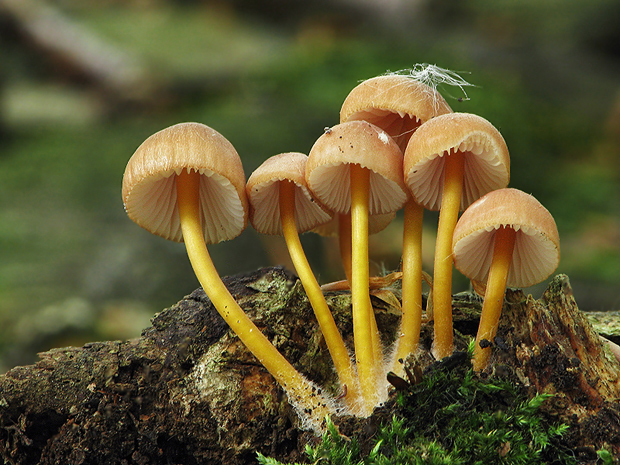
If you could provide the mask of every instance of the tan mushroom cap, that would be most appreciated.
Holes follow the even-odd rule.
[[[291,152],[273,156],[268,159],[252,173],[247,182],[246,190],[250,203],[250,221],[252,225],[259,233],[283,235],[280,213],[279,199],[280,195],[279,186],[280,181],[292,181],[295,185],[295,222],[299,233],[307,231],[317,226],[330,221],[333,215],[312,197],[306,184],[305,175],[305,169],[308,157],[302,153]]]
[[[473,202],[488,192],[507,186],[510,178],[510,162],[508,149],[502,136],[492,124],[482,117],[466,113],[452,113],[435,117],[420,126],[412,136],[404,154],[404,178],[415,200],[429,210],[440,210],[443,186],[445,154],[458,151],[464,153],[464,172],[463,193],[461,197],[461,210],[465,209]]]
[[[384,75],[372,78],[362,82],[351,91],[343,103],[340,113],[340,121],[364,120],[376,125],[384,130],[393,137],[403,150],[400,138],[402,134],[405,144],[410,136],[410,132],[426,121],[438,115],[452,113],[451,109],[441,94],[431,87],[410,77],[401,75]]]
[[[515,245],[507,281],[509,287],[527,287],[543,281],[556,270],[560,259],[560,247],[557,226],[549,211],[532,196],[516,189],[506,188],[490,192],[475,202],[463,213],[456,226],[453,239],[453,254],[456,268],[472,280],[486,282],[493,254],[494,234],[502,226],[509,226],[516,231]]]
[[[135,222],[152,233],[179,243],[183,240],[178,210],[175,175],[186,169],[200,172],[200,202],[202,223],[206,243],[214,243],[231,239],[240,234],[247,226],[249,207],[245,190],[245,176],[240,158],[231,143],[218,132],[201,123],[180,123],[157,132],[144,141],[128,162],[123,179],[122,197],[127,214]]]
[[[400,209],[407,199],[408,194],[402,178],[402,152],[387,133],[373,124],[363,121],[351,121],[334,126],[317,139],[310,152],[306,169],[306,179],[311,190],[323,205],[336,213],[345,214],[351,210],[350,189],[350,164],[357,164],[370,170],[369,215],[389,213]]]

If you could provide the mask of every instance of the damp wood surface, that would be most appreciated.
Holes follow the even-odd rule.
[[[0,377],[0,455],[6,464],[101,464],[105,463],[150,464],[255,464],[256,452],[288,462],[304,461],[304,445],[317,441],[311,432],[301,430],[297,414],[289,405],[282,390],[229,330],[200,288],[176,304],[154,316],[151,327],[144,329],[140,338],[126,341],[94,342],[78,348],[54,349],[41,354],[39,363],[15,368]],[[480,376],[508,379],[529,392],[554,394],[543,406],[543,414],[570,427],[562,439],[586,461],[604,447],[620,457],[620,365],[576,304],[567,276],[556,276],[538,301],[518,290],[508,290],[489,369]],[[326,347],[301,286],[294,275],[278,266],[224,279],[235,298],[266,335],[297,369],[335,398],[341,394]],[[453,297],[456,350],[464,350],[477,327],[482,300],[473,294],[461,293]],[[372,299],[385,346],[389,348],[398,331],[400,290],[396,287],[376,292]],[[396,403],[389,401],[366,420],[343,416],[333,419],[344,435],[357,438],[361,445],[369,448],[378,425],[391,417]],[[348,346],[352,348],[349,292],[328,292],[326,298]],[[412,372],[424,372],[434,361],[429,354],[433,323],[423,324],[419,353],[405,361]]]

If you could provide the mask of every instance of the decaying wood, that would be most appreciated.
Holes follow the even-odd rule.
[[[510,347],[507,351],[497,350],[494,362],[495,369],[500,369],[506,364],[526,386],[530,386],[533,392],[554,394],[553,400],[546,405],[547,412],[562,422],[572,426],[569,432],[575,448],[607,447],[613,450],[617,458],[620,454],[620,365],[617,358],[594,330],[584,313],[580,312],[573,296],[568,277],[561,275],[554,279],[540,300],[535,300],[519,291],[508,292],[500,335],[504,340],[504,347]]]
[[[14,368],[0,378],[0,453],[7,463],[63,463],[70,464],[89,463],[212,463],[251,463],[258,452],[298,461],[303,454],[303,444],[312,435],[298,429],[299,421],[279,387],[233,335],[211,305],[203,291],[199,289],[174,306],[155,316],[151,326],[136,340],[93,343],[80,348],[57,349],[41,354],[41,361],[32,366]],[[287,358],[306,375],[336,396],[340,394],[334,384],[336,379],[300,283],[281,268],[269,268],[225,281],[240,304]],[[348,294],[334,294],[328,299],[342,331],[348,335],[353,331],[347,315],[351,300]],[[383,312],[382,325],[389,319],[396,320],[397,316]]]
[[[172,307],[156,315],[151,326],[136,340],[91,343],[79,348],[56,349],[39,355],[41,359],[36,365],[14,368],[0,378],[0,453],[6,464],[64,464],[133,463],[165,464],[223,463],[230,464],[253,463],[257,451],[287,461],[303,460],[303,445],[315,439],[310,432],[299,430],[300,421],[275,382],[230,332],[200,288]],[[508,293],[501,327],[494,345],[491,371],[529,386],[532,392],[556,393],[546,412],[571,426],[571,447],[596,449],[605,445],[618,454],[620,442],[618,362],[599,339],[574,302],[566,276],[556,277],[541,300],[535,300],[516,290]],[[281,268],[268,268],[246,275],[229,278],[226,282],[236,299],[293,365],[335,397],[340,394],[326,348],[302,288],[295,277]],[[469,294],[459,294],[454,297],[455,326],[461,334],[475,334],[481,299]],[[385,291],[373,299],[386,347],[394,339],[399,318]],[[336,418],[343,432],[356,435],[362,443],[373,435],[373,424],[390,416],[389,403],[369,419]],[[326,294],[337,323],[351,347],[350,295],[345,291]],[[424,327],[419,355],[407,361],[425,366],[433,362],[428,352],[432,330],[429,324]],[[467,341],[457,335],[456,342],[462,348]],[[391,289],[396,297],[399,289]]]

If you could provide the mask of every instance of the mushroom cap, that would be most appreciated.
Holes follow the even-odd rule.
[[[177,202],[176,177],[182,170],[197,171],[202,175],[200,181],[200,199],[201,219],[206,243],[215,243],[234,238],[247,227],[249,208],[245,190],[245,176],[240,158],[231,143],[214,129],[199,123],[179,123],[153,134],[142,143],[128,162],[123,179],[122,197],[127,214],[135,222],[152,233],[176,242],[183,242]]]
[[[402,148],[401,135],[405,146],[411,134],[419,125],[436,116],[453,112],[440,93],[431,87],[408,76],[398,75],[384,75],[372,78],[362,82],[351,91],[343,103],[340,113],[340,121],[364,120],[376,125],[384,130],[393,137]]]
[[[515,243],[507,283],[511,287],[527,287],[541,282],[553,273],[559,264],[560,256],[559,236],[556,224],[549,211],[538,202],[534,197],[519,190],[511,188],[505,188],[490,192],[476,201],[463,213],[456,226],[453,238],[453,252],[455,267],[472,280],[486,282],[492,258],[495,232],[502,226],[509,226],[516,231]]]
[[[301,153],[291,152],[273,156],[269,158],[251,174],[247,181],[246,190],[250,204],[250,221],[252,225],[259,233],[279,235],[283,234],[280,214],[279,195],[279,182],[284,181],[292,181],[295,185],[295,222],[299,233],[304,232],[329,221],[334,215],[312,197],[305,181],[305,169],[308,157]]]
[[[351,210],[350,181],[350,164],[357,164],[370,170],[369,214],[373,215],[389,213],[400,209],[407,199],[408,195],[402,176],[402,152],[387,133],[373,124],[363,121],[352,121],[339,124],[326,131],[315,143],[310,151],[306,168],[306,180],[310,189],[323,205],[336,213],[345,214]]]
[[[464,154],[464,171],[463,194],[461,198],[461,210],[465,210],[470,204],[488,192],[507,186],[510,178],[510,160],[507,146],[499,131],[487,120],[479,116],[467,113],[451,113],[438,116],[421,125],[414,133],[410,139],[404,154],[404,179],[416,201],[429,210],[440,210],[443,189],[445,156],[458,151]]]

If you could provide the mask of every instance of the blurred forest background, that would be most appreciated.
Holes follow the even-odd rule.
[[[492,122],[503,134],[511,153],[512,186],[533,194],[555,215],[562,242],[561,272],[569,274],[579,306],[585,310],[619,310],[620,301],[620,3],[616,0],[445,0],[256,0],[252,1],[164,0],[0,0],[0,371],[36,360],[36,351],[95,340],[137,337],[155,313],[173,304],[198,286],[182,246],[153,236],[132,223],[124,214],[120,192],[125,163],[143,140],[156,131],[181,121],[198,121],[217,129],[236,146],[248,175],[269,156],[286,151],[307,152],[326,126],[337,124],[340,105],[350,90],[365,78],[426,62],[454,70],[476,86],[466,88],[468,100],[458,88],[439,88],[455,111],[475,112]],[[250,228],[235,240],[209,248],[222,276],[288,262],[281,238],[261,238]],[[401,229],[398,219],[370,244],[374,272],[398,268]],[[342,278],[333,245],[310,233],[302,237],[321,282]],[[425,269],[431,272],[436,215],[426,214]],[[467,281],[455,275],[454,292],[467,289]],[[544,285],[531,291],[537,298]]]

